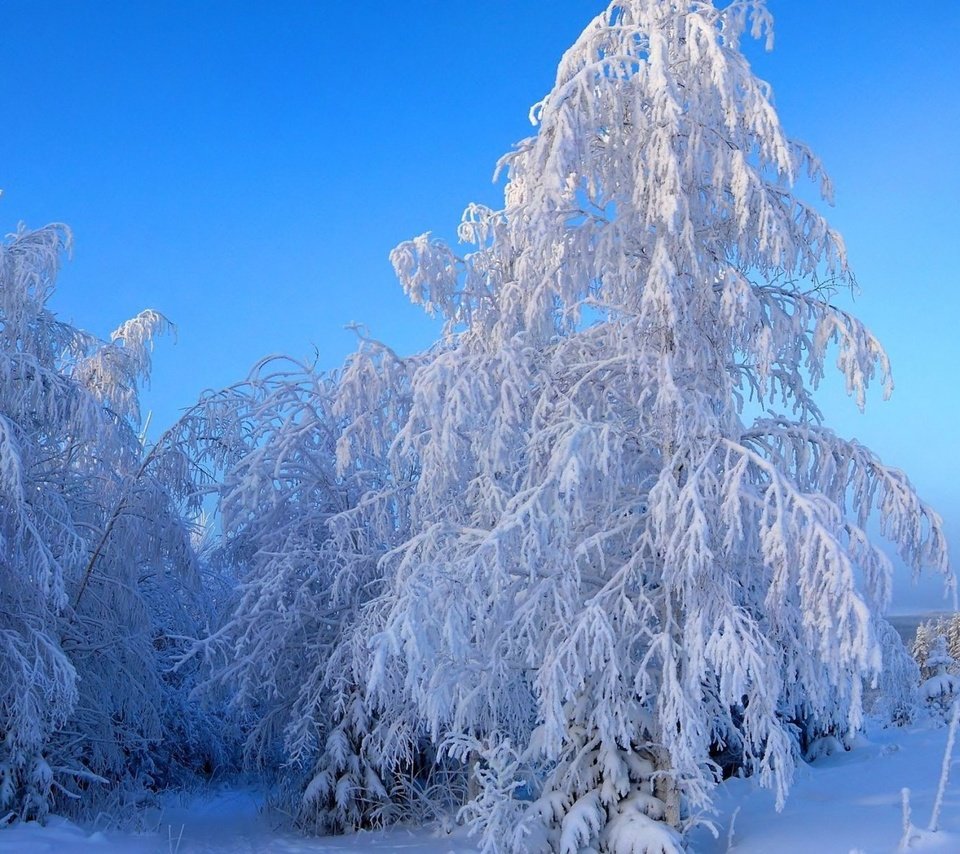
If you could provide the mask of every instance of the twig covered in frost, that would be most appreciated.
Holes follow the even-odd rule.
[[[910,795],[910,788],[904,787],[901,790],[902,818],[902,825],[903,833],[898,847],[898,851],[906,851],[910,846],[915,830],[911,818]]]
[[[932,832],[936,832],[939,828],[939,819],[952,761],[952,755],[960,714],[960,698],[954,702],[942,764],[938,788],[928,829]]]
[[[734,811],[731,817],[728,829],[727,838],[727,853],[732,850],[734,842],[735,826],[736,820],[741,808],[739,805]]]
[[[172,834],[172,825],[168,825],[168,846],[169,854],[178,854],[181,844],[185,828],[185,824],[182,824],[175,843],[174,842]]]

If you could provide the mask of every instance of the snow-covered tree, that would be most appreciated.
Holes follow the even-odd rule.
[[[226,623],[197,647],[213,662],[213,684],[223,687],[248,720],[247,759],[258,766],[284,767],[280,783],[301,826],[321,832],[382,823],[410,814],[423,792],[410,790],[420,779],[444,767],[417,724],[398,719],[378,720],[364,697],[369,646],[355,628],[361,607],[381,590],[379,559],[405,538],[410,472],[390,469],[385,459],[409,405],[409,375],[427,356],[402,361],[385,346],[361,338],[361,346],[341,371],[330,375],[285,359],[270,358],[255,367],[247,381],[205,397],[180,423],[181,438],[191,447],[201,448],[223,475],[218,504],[222,531],[214,559],[234,567],[240,584]]]
[[[410,706],[434,741],[473,766],[477,790],[466,811],[489,851],[676,851],[683,831],[710,809],[712,787],[733,767],[756,776],[784,802],[797,759],[813,738],[855,730],[861,722],[863,678],[874,679],[882,666],[876,619],[889,599],[892,562],[867,533],[871,514],[908,566],[948,572],[941,520],[916,495],[905,475],[823,425],[813,394],[831,358],[861,408],[872,379],[892,389],[888,361],[877,339],[833,297],[853,284],[841,237],[793,188],[806,173],[829,198],[830,185],[813,153],[781,130],[768,85],[753,76],[738,44],[745,33],[771,41],[771,20],[762,0],[715,4],[709,0],[624,0],[600,14],[562,58],[553,90],[530,112],[538,131],[500,161],[508,178],[502,210],[470,205],[458,233],[473,249],[465,256],[428,234],[397,247],[391,258],[409,297],[446,319],[445,346],[413,373],[411,403],[388,458],[390,470],[414,473],[404,510],[406,539],[378,559],[383,591],[364,606],[357,624],[373,651],[365,687],[368,712],[378,720],[409,720]]]
[[[878,680],[868,686],[868,710],[883,722],[901,725],[911,721],[920,705],[919,687],[920,679],[920,670],[916,661],[906,647],[899,633],[888,620],[880,619],[874,624],[881,651],[881,669]]]
[[[958,663],[948,650],[946,637],[939,633],[932,642],[923,662],[922,673],[925,677],[920,687],[920,694],[929,703],[936,706],[945,712],[949,710],[955,700],[960,694],[960,675],[958,675]]]
[[[161,444],[147,453],[139,435],[138,385],[149,376],[151,340],[169,324],[151,310],[121,325],[106,342],[57,319],[47,305],[70,233],[62,226],[50,226],[36,231],[20,230],[0,246],[0,693],[0,818],[43,816],[52,802],[61,810],[82,806],[99,792],[118,798],[128,787],[154,786],[159,746],[174,726],[185,725],[172,710],[176,689],[163,674],[172,661],[170,635],[196,634],[196,580],[190,527],[184,519],[195,481],[182,450]]]
[[[949,616],[932,619],[922,622],[918,627],[911,650],[913,657],[922,666],[926,660],[932,646],[940,636],[945,637],[948,652],[955,660],[960,660],[960,613],[955,613]]]

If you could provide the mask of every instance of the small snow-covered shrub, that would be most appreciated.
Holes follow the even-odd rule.
[[[921,696],[930,707],[942,713],[946,713],[954,699],[960,695],[960,665],[957,660],[960,653],[960,613],[919,624],[912,649],[913,656],[919,666],[921,684],[919,690]]]

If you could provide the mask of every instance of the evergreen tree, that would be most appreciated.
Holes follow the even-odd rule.
[[[932,642],[923,662],[922,673],[925,678],[920,687],[920,694],[929,703],[943,712],[949,711],[955,698],[960,694],[960,676],[958,676],[958,663],[948,650],[946,637],[942,634],[937,634]]]
[[[923,665],[935,641],[941,636],[945,638],[949,654],[955,659],[960,659],[960,613],[956,613],[950,616],[927,620],[918,626],[911,652],[918,664]]]
[[[871,685],[869,691],[872,701],[868,703],[868,711],[883,721],[899,725],[905,724],[912,720],[920,705],[918,690],[920,682],[920,669],[916,661],[906,647],[899,633],[887,619],[880,619],[874,624],[882,656],[881,671],[877,682]]]

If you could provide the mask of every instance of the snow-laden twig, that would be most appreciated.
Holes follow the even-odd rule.
[[[728,828],[727,837],[727,844],[726,851],[731,852],[734,844],[735,826],[736,820],[741,808],[739,805],[732,814]]]
[[[915,834],[915,829],[912,823],[911,817],[910,794],[910,788],[904,787],[901,790],[902,818],[902,834],[900,842],[898,846],[898,851],[906,851],[910,846]]]
[[[960,714],[960,698],[954,702],[948,731],[947,740],[944,752],[939,783],[928,830],[932,832],[938,831],[940,815],[952,762],[952,756]]]
[[[172,835],[172,825],[168,825],[168,846],[169,854],[179,854],[181,844],[185,828],[185,824],[182,824],[178,835],[175,842]]]

